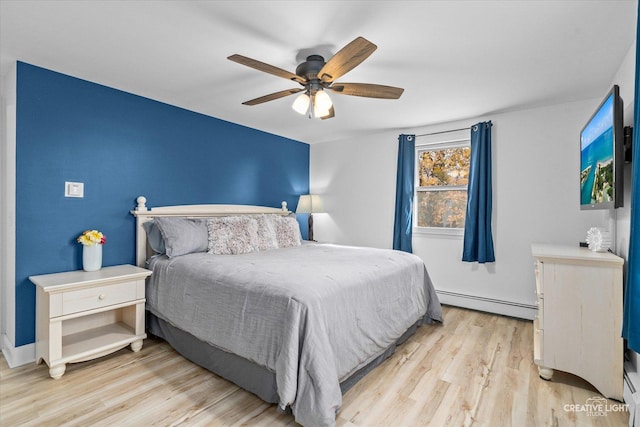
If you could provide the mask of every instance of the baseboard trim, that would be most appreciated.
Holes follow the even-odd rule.
[[[8,338],[6,334],[2,334],[2,352],[8,364],[9,368],[13,368],[35,362],[35,343],[25,345],[15,348]]]
[[[629,417],[629,427],[640,427],[640,376],[633,365],[629,362],[625,362],[624,371],[624,387],[623,392],[624,402],[628,405]]]
[[[445,304],[503,315],[530,320],[534,319],[537,312],[537,307],[533,305],[489,298],[479,296],[446,291],[437,290],[436,292],[439,298],[441,303]]]

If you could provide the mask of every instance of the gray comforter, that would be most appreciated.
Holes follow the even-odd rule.
[[[421,319],[426,323],[442,321],[440,305],[423,263],[417,256],[398,251],[319,244],[305,244],[296,248],[277,249],[240,255],[212,255],[200,253],[171,258],[157,256],[151,259],[149,265],[153,272],[147,287],[147,309],[177,327],[217,347],[241,356],[275,372],[281,408],[291,407],[297,422],[306,426],[333,426],[341,403],[340,382],[374,359],[397,340],[412,324]]]

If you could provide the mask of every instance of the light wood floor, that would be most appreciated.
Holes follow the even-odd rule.
[[[566,404],[585,404],[587,399],[599,395],[590,385],[574,376],[556,371],[552,382],[540,380],[532,360],[532,322],[451,307],[444,307],[445,325],[425,325],[388,360],[369,374],[344,396],[342,409],[337,420],[339,426],[627,426],[629,414],[611,412],[604,416],[589,417],[585,412],[564,411]],[[46,365],[29,365],[9,370],[4,358],[0,358],[0,426],[242,426],[279,426],[296,425],[292,416],[279,414],[274,406],[263,402],[253,395],[189,362],[177,354],[164,342],[148,339],[140,353],[135,354],[126,349],[100,359],[68,366],[65,375],[59,380],[49,379]]]

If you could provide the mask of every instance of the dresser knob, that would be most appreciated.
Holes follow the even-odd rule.
[[[103,300],[107,297],[106,296],[105,294],[100,294],[98,298],[100,299],[98,300]]]

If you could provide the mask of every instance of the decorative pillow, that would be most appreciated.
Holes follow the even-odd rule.
[[[199,252],[205,252],[208,247],[208,236],[206,220],[202,219],[164,217],[154,219],[155,224],[159,229],[164,240],[167,256],[172,257]]]
[[[274,215],[268,215],[262,214],[253,216],[257,223],[257,250],[261,251],[278,248],[278,242],[276,234],[276,228]]]
[[[286,217],[276,216],[275,224],[276,226],[276,236],[279,248],[284,248],[289,247],[300,246],[302,238],[299,225],[294,214]]]
[[[258,227],[256,219],[248,216],[230,216],[228,217],[218,217],[212,218],[207,221],[208,233],[209,237],[208,242],[208,253],[219,255],[241,254],[258,251]]]
[[[166,251],[164,240],[160,231],[158,227],[156,226],[154,221],[148,221],[142,224],[145,230],[149,244],[153,251],[158,254],[164,254]]]

